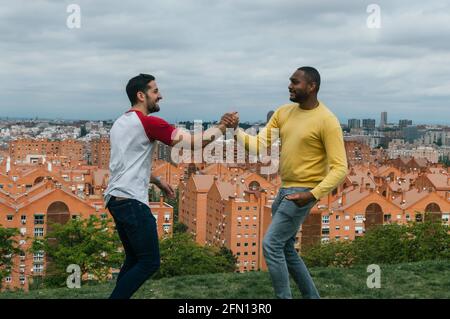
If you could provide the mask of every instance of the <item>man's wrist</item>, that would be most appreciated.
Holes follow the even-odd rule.
[[[226,128],[227,128],[225,124],[221,123],[219,123],[217,127],[217,129],[218,127],[220,131],[221,129],[222,134],[225,134],[226,130]]]
[[[160,186],[161,184],[161,179],[158,177],[153,177],[153,184],[157,185],[155,186]]]

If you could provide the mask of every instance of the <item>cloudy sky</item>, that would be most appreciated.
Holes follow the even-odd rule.
[[[239,110],[242,121],[264,120],[268,111],[288,102],[288,78],[297,67],[308,65],[315,66],[323,76],[319,97],[345,124],[348,118],[374,118],[379,122],[381,111],[388,111],[388,122],[396,122],[402,118],[412,119],[416,123],[450,124],[450,5],[448,1],[409,1],[241,0],[182,0],[122,1],[56,0],[52,1],[0,0],[0,116],[78,119],[115,119],[130,106],[124,90],[128,79],[141,72],[155,75],[164,99],[158,115],[172,122],[183,120],[216,120],[224,111]],[[67,26],[67,6],[74,2],[81,8],[81,27],[72,29]],[[375,2],[380,8],[381,28],[369,28],[367,6]]]

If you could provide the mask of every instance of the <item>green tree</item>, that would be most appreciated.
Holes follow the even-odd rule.
[[[174,221],[173,232],[174,233],[186,233],[188,229],[188,226],[180,222],[176,221]]]
[[[235,261],[233,261],[217,247],[203,247],[197,244],[191,235],[186,233],[174,233],[173,237],[162,240],[160,244],[161,266],[155,277],[156,278],[177,276],[186,275],[194,275],[212,273],[217,273],[230,272],[235,270]]]
[[[417,261],[437,259],[450,259],[450,236],[448,232],[448,228],[442,224],[440,220],[433,221],[431,220],[427,221],[427,217],[425,217],[426,222],[411,224],[409,228],[410,239],[409,246],[409,256],[408,261]]]
[[[178,187],[175,191],[175,199],[167,198],[167,203],[173,207],[173,218],[174,222],[178,222],[178,217],[179,217],[178,213],[179,199],[179,192]]]
[[[302,253],[305,262],[310,266],[320,266],[325,267],[329,266],[346,267],[356,264],[370,264],[374,263],[387,264],[391,264],[407,262],[414,262],[426,260],[450,259],[450,235],[448,231],[448,227],[442,224],[441,220],[427,220],[427,216],[424,222],[412,222],[406,225],[394,224],[381,225],[371,229],[362,237],[357,238],[353,241],[340,241],[325,243],[321,243],[310,247]]]
[[[18,235],[19,231],[15,228],[3,228],[0,224],[0,287],[1,289],[4,277],[6,277],[10,274],[10,270],[13,265],[12,262],[13,257],[23,252],[18,246],[17,242],[14,237]]]
[[[49,286],[60,286],[64,285],[68,274],[66,272],[67,266],[71,264],[76,264],[80,266],[82,276],[88,274],[93,275],[98,281],[103,282],[107,280],[112,267],[119,268],[123,255],[120,251],[121,244],[117,233],[113,227],[112,220],[108,219],[101,219],[92,215],[89,219],[71,220],[67,223],[63,225],[59,224],[51,224],[52,230],[43,240],[34,240],[31,250],[33,252],[40,251],[44,251],[49,261],[46,272],[45,284]]]

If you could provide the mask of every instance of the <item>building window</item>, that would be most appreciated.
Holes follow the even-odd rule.
[[[329,227],[325,227],[323,228],[322,229],[322,235],[328,235],[330,231],[329,232]]]
[[[323,216],[322,217],[322,223],[324,224],[328,224],[329,222],[329,216],[327,215]]]
[[[397,219],[401,219],[401,215],[399,214],[397,214]]]
[[[406,214],[406,220],[408,221],[412,220],[410,218],[410,215],[408,214]]]
[[[7,221],[12,221],[13,219],[13,215],[7,215]]]
[[[240,247],[241,245],[242,244],[238,242],[237,245],[237,247]]]
[[[340,226],[338,224],[336,227],[335,225],[335,230],[340,230]]]
[[[241,211],[242,209],[242,207],[240,206],[238,206],[238,210]]]
[[[100,215],[102,220],[108,219],[107,218],[107,214],[105,213],[103,213]]]
[[[390,222],[391,220],[391,214],[385,214],[384,217],[384,222]]]
[[[42,273],[43,271],[43,269],[44,265],[42,264],[33,264],[33,272],[36,273]]]
[[[423,218],[422,214],[416,214],[415,218],[416,220],[416,222],[422,222]]]
[[[335,218],[336,216],[336,220],[340,220],[340,215],[336,215]]]
[[[356,215],[355,218],[355,223],[363,223],[364,220],[364,216],[362,215]]]
[[[244,246],[247,247],[248,245],[247,241],[245,244],[244,242]]]
[[[163,227],[164,233],[168,234],[170,229],[170,226],[168,225],[164,225]]]
[[[349,215],[345,215],[345,220],[349,220],[350,218],[350,216]]]
[[[26,223],[26,218],[27,220],[26,215],[21,215],[21,223],[24,224]]]
[[[168,223],[170,220],[170,214],[165,214],[164,217],[165,222]]]
[[[244,252],[244,255],[247,256],[248,254],[248,252]]]
[[[34,236],[37,237],[43,237],[44,235],[44,228],[38,227],[36,228],[34,228]]]
[[[256,255],[256,252],[252,252],[252,255]]]
[[[253,241],[252,246],[256,246],[256,243],[254,242]]]
[[[40,214],[35,214],[34,217],[34,223],[35,225],[39,225],[44,224],[44,215]]]
[[[348,231],[350,228],[349,226],[344,226],[344,230]]]
[[[33,261],[36,262],[43,262],[44,260],[44,252],[42,251],[38,251],[40,252],[33,253]]]
[[[8,283],[12,282],[12,280],[11,276],[7,276],[6,278],[5,276],[5,282]]]

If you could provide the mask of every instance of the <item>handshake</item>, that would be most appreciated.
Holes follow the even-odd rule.
[[[225,113],[221,118],[219,125],[223,125],[227,128],[231,128],[236,129],[239,123],[239,116],[238,112],[233,112],[231,113]]]

